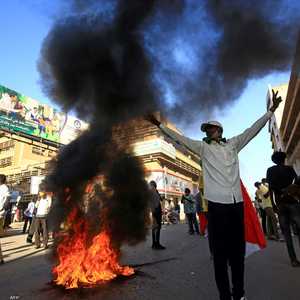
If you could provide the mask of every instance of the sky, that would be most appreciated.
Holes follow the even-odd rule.
[[[37,70],[37,61],[39,57],[40,49],[42,43],[57,15],[59,1],[55,0],[50,2],[45,0],[27,1],[12,0],[1,3],[2,13],[0,20],[1,35],[0,62],[1,69],[0,74],[0,84],[45,103],[54,105],[43,92],[39,83],[39,74]],[[266,112],[266,96],[269,83],[273,86],[288,82],[290,74],[290,71],[283,73],[275,73],[259,79],[250,81],[243,93],[235,102],[221,111],[215,113],[213,118],[219,121],[224,125],[224,137],[231,137],[240,133]],[[254,193],[254,182],[264,177],[267,169],[272,163],[270,159],[272,152],[270,137],[266,126],[262,131],[240,154],[240,162],[241,176],[252,196]],[[199,120],[184,129],[185,134],[191,137],[202,139],[203,136],[199,130],[200,124],[204,120],[202,115]],[[187,52],[179,44],[178,44],[175,55],[181,59],[181,63],[185,63],[187,68],[189,68],[189,61],[182,61],[182,52]]]

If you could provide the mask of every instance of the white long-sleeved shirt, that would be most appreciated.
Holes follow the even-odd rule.
[[[213,141],[213,142],[209,144],[205,142],[193,140],[177,133],[161,124],[160,127],[166,134],[179,143],[183,144],[193,152],[199,154],[202,160],[202,164],[204,185],[204,198],[213,202],[225,204],[230,204],[243,201],[240,184],[239,163],[238,154],[259,132],[265,125],[272,115],[273,113],[269,111],[241,134],[229,139],[226,143],[222,142],[218,143]]]
[[[45,198],[41,198],[41,199],[37,201],[36,206],[37,210],[36,213],[36,217],[46,217],[49,212],[51,206],[52,200],[51,196],[47,195]]]
[[[7,198],[9,195],[9,191],[8,187],[4,184],[1,184],[0,187],[0,217],[4,217],[3,216],[5,213],[4,206],[6,202]]]

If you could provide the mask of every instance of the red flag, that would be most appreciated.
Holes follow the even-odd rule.
[[[242,194],[244,202],[244,210],[245,228],[246,250],[246,256],[248,256],[256,251],[260,250],[266,247],[266,240],[260,223],[254,207],[252,204],[251,199],[244,185],[241,180],[241,186]]]

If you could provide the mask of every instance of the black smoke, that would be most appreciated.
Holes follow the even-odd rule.
[[[49,190],[55,192],[56,199],[49,218],[52,223],[52,227],[57,233],[73,208],[79,208],[81,218],[86,219],[89,225],[90,239],[104,228],[109,229],[114,244],[119,246],[124,242],[131,244],[144,239],[146,234],[148,215],[147,211],[149,197],[148,186],[144,179],[144,171],[138,159],[133,156],[131,146],[118,140],[113,128],[119,125],[119,132],[127,133],[126,125],[120,126],[120,124],[158,108],[158,97],[155,95],[151,80],[151,65],[142,46],[141,26],[146,18],[152,14],[157,1],[119,1],[116,8],[116,14],[111,22],[102,20],[102,14],[96,14],[88,9],[85,4],[95,5],[99,1],[79,1],[70,15],[57,22],[44,41],[39,65],[44,91],[65,110],[75,111],[80,117],[90,122],[90,128],[77,139],[63,148],[56,159],[52,162],[50,173],[46,179]],[[86,187],[93,181],[93,188],[87,194]],[[78,13],[78,9],[83,5],[83,13]],[[103,176],[97,184],[97,176]]]
[[[45,39],[42,49],[42,59],[39,66],[41,72],[44,91],[55,101],[62,105],[65,110],[73,110],[82,118],[87,119],[93,123],[99,123],[104,126],[137,116],[142,111],[152,110],[158,107],[157,98],[151,85],[151,65],[145,54],[141,40],[141,26],[146,17],[152,13],[155,1],[119,1],[117,12],[112,24],[108,24],[97,15],[91,14],[85,14],[73,15],[58,22]],[[95,3],[100,1],[88,1],[88,3]]]
[[[211,73],[211,79],[215,78],[215,85],[210,88],[221,91],[216,98],[220,106],[224,100],[234,100],[238,98],[246,86],[249,79],[258,78],[268,74],[274,71],[283,71],[290,68],[291,59],[294,52],[300,22],[293,17],[285,16],[284,7],[290,1],[227,1],[214,0],[210,1],[206,1],[206,6],[216,27],[220,32],[220,38],[216,44],[214,69]],[[212,102],[215,96],[212,96]]]
[[[200,113],[205,118],[205,113],[213,113],[215,108],[224,109],[241,95],[250,80],[261,78],[273,72],[285,71],[290,69],[300,26],[300,2],[287,0],[273,1],[210,0],[200,1],[186,0],[183,11],[174,18],[169,18],[162,12],[156,14],[147,25],[145,32],[147,39],[146,48],[154,65],[157,87],[164,92],[170,105],[169,116],[181,117],[183,121],[190,122],[195,116],[198,120]]]

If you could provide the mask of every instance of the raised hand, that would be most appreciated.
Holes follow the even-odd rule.
[[[275,94],[275,92],[272,88],[272,108],[271,106],[270,111],[275,112],[275,111],[278,107],[279,105],[282,101],[282,100],[281,96],[278,96],[278,92],[277,90]]]

